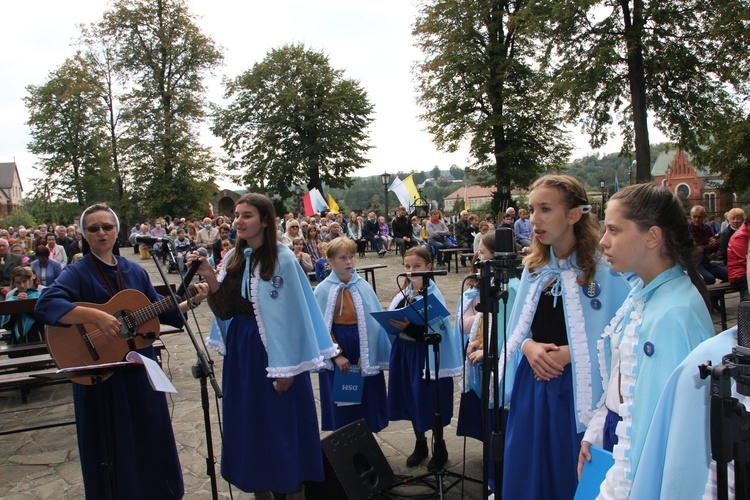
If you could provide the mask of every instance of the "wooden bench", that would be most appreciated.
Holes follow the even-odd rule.
[[[728,282],[721,282],[710,285],[707,285],[707,289],[711,298],[717,298],[719,306],[722,328],[722,332],[728,328],[727,323],[726,300],[726,294],[731,293],[739,293],[739,290],[733,285]]]
[[[446,262],[448,268],[448,272],[450,272],[451,264],[452,261],[455,261],[455,273],[458,273],[458,271],[460,256],[468,252],[470,256],[471,254],[469,248],[463,247],[455,247],[451,248],[442,248],[437,250],[444,254],[443,261]],[[456,258],[451,258],[452,254],[456,256]]]

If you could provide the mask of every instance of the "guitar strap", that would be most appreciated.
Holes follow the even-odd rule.
[[[99,258],[92,254],[91,260],[100,278],[110,294],[110,298],[112,297],[125,288],[120,267],[117,263],[116,257],[115,260],[116,264],[114,265],[117,275],[117,283],[118,289],[114,290],[112,283],[108,277],[106,271],[103,266],[103,264]]]

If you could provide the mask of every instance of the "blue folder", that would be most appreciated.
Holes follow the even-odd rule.
[[[401,321],[406,317],[410,323],[423,326],[425,322],[423,317],[424,311],[424,306],[421,299],[412,304],[400,309],[374,312],[370,313],[383,327],[388,334],[395,335],[399,333],[398,329],[392,326],[388,321],[392,318]],[[430,294],[428,297],[428,316],[430,323],[440,318],[450,317],[450,313],[436,296]]]
[[[598,496],[601,484],[605,479],[607,472],[614,464],[614,459],[612,453],[593,445],[590,446],[591,461],[585,463],[577,490],[575,495],[574,500],[589,500],[594,499]]]
[[[345,375],[334,363],[334,379],[332,393],[332,400],[335,404],[342,405],[346,405],[361,404],[364,382],[360,372],[359,366],[355,365],[351,365],[349,375]]]

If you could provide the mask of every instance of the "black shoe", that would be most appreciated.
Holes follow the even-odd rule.
[[[412,454],[407,458],[406,463],[407,467],[412,467],[416,466],[423,460],[428,456],[428,447],[426,439],[421,441],[416,441],[414,450]]]
[[[463,267],[467,267],[466,259],[465,257],[461,257],[461,264]]]
[[[427,467],[430,472],[441,470],[446,463],[448,458],[448,453],[444,439],[439,442],[436,442],[434,448],[433,452],[433,456],[428,463]]]

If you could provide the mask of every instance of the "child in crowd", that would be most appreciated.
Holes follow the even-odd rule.
[[[389,225],[386,221],[385,217],[381,216],[378,219],[378,226],[380,237],[383,243],[383,246],[387,252],[391,252],[391,246],[394,238],[390,234],[390,229]]]
[[[390,421],[411,420],[416,440],[414,452],[406,459],[407,467],[414,467],[429,455],[425,432],[434,426],[436,392],[434,385],[437,381],[440,400],[441,426],[447,426],[453,415],[453,377],[460,375],[462,370],[462,347],[460,338],[452,335],[449,318],[436,317],[429,320],[429,331],[442,335],[440,346],[440,373],[434,373],[434,347],[428,348],[424,341],[424,326],[411,324],[405,316],[403,320],[390,319],[390,324],[399,330],[392,345],[390,362],[388,388],[388,408]],[[405,281],[389,306],[389,311],[409,306],[414,307],[421,312],[423,308],[421,290],[426,285],[428,295],[433,295],[445,306],[445,301],[435,282],[426,282],[422,276],[411,276]],[[433,268],[429,251],[421,247],[413,247],[406,251],[404,258],[404,271],[409,272],[429,271]],[[429,470],[440,470],[446,462],[448,455],[444,440],[434,442],[433,456],[428,465]],[[424,379],[427,355],[429,359],[431,384]]]
[[[356,243],[348,238],[336,238],[328,244],[327,255],[332,273],[315,288],[314,294],[324,316],[326,326],[339,349],[339,354],[333,358],[336,369],[346,375],[350,374],[351,367],[357,366],[363,379],[362,403],[353,405],[337,405],[332,396],[335,370],[326,370],[320,373],[320,397],[322,430],[335,430],[360,419],[364,418],[372,432],[378,432],[388,425],[386,401],[386,388],[383,370],[388,368],[390,353],[390,345],[385,331],[369,313],[383,310],[370,284],[356,274]]]
[[[581,438],[603,393],[596,345],[602,333],[631,288],[623,276],[612,272],[600,252],[598,226],[592,216],[584,186],[575,178],[566,174],[546,174],[532,184],[529,195],[530,220],[535,234],[532,253],[524,259],[524,268],[516,300],[509,319],[507,352],[499,355],[498,373],[506,377],[500,381],[506,392],[512,389],[506,435],[503,486],[503,498],[556,499],[573,499],[578,481],[576,470]]]
[[[607,204],[605,223],[606,231],[600,242],[613,271],[636,274],[638,278],[624,303],[605,330],[599,347],[601,358],[609,362],[603,382],[604,396],[585,433],[580,451],[579,472],[586,460],[590,460],[590,443],[614,452],[615,462],[599,489],[605,498],[628,496],[658,399],[671,373],[698,344],[714,333],[704,282],[695,267],[697,247],[693,243],[680,200],[664,187],[653,184],[640,184],[627,187],[617,192]]]
[[[321,284],[325,279],[331,272],[331,268],[327,259],[326,254],[329,243],[325,242],[321,242],[318,246],[320,253],[321,257],[315,261],[315,269],[316,281]]]
[[[43,341],[43,332],[44,325],[37,321],[34,314],[25,314],[7,315],[2,317],[2,327],[10,331],[11,335],[9,340],[9,344],[17,344]],[[33,287],[33,272],[27,267],[20,266],[13,269],[11,273],[11,284],[16,289],[9,291],[6,301],[22,300],[38,298],[40,293],[37,289]]]

